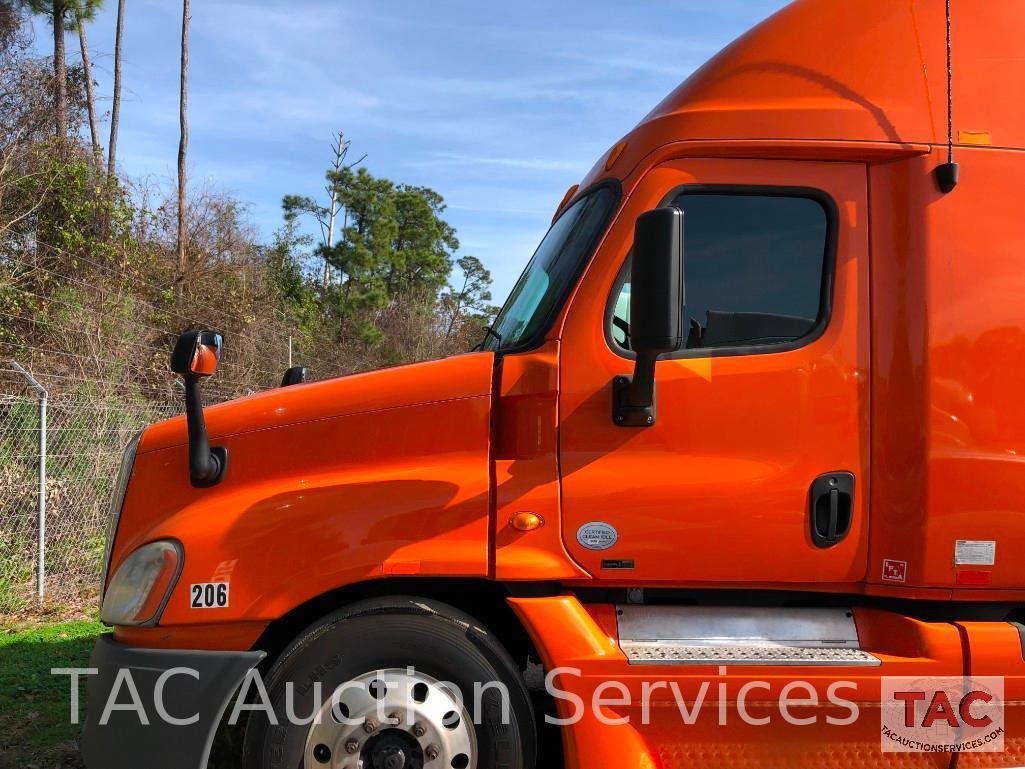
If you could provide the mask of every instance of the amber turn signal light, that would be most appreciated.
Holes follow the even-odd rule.
[[[520,512],[511,517],[510,524],[514,529],[525,532],[532,531],[541,528],[544,524],[544,519],[534,513],[526,512]]]

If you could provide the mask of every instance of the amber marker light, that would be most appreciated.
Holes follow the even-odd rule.
[[[544,519],[534,513],[526,512],[521,512],[514,515],[510,520],[510,524],[515,530],[526,532],[533,531],[540,528],[544,525]]]
[[[567,204],[573,197],[579,189],[579,184],[574,184],[569,187],[556,209],[552,219],[553,224],[558,219],[559,215]]]
[[[626,140],[621,140],[610,150],[604,166],[605,171],[609,171],[614,166],[616,162],[625,150],[627,146]]]

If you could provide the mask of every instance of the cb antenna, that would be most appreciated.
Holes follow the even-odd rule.
[[[952,48],[951,25],[951,0],[946,0],[946,68],[947,90],[947,161],[936,168],[934,173],[940,190],[945,194],[950,192],[957,186],[959,179],[960,165],[953,160],[953,110],[952,87]]]

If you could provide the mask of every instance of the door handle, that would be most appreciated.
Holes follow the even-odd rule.
[[[843,540],[849,532],[853,522],[855,477],[852,473],[845,471],[838,471],[819,476],[812,482],[809,494],[809,517],[812,542],[819,548],[831,547]]]

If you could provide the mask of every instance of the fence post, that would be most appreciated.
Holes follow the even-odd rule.
[[[48,391],[23,367],[12,359],[11,364],[15,370],[22,374],[29,384],[39,395],[39,427],[38,448],[39,456],[38,465],[39,487],[37,503],[37,530],[38,534],[37,553],[37,599],[42,605],[45,594],[45,567],[46,547],[45,543],[46,525],[46,468],[47,446],[47,417]]]

